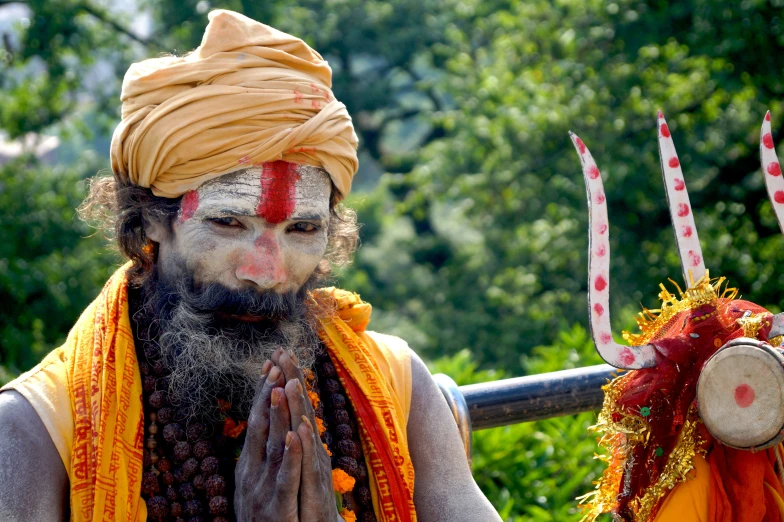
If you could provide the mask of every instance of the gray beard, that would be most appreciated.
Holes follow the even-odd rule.
[[[262,366],[279,347],[295,353],[301,368],[312,369],[320,346],[314,322],[305,303],[305,288],[292,298],[296,303],[273,319],[255,323],[220,318],[213,310],[205,309],[187,281],[179,280],[171,284],[162,284],[155,278],[151,278],[142,290],[144,296],[139,312],[133,316],[137,322],[139,340],[152,347],[168,372],[168,400],[177,410],[178,420],[187,422],[192,419],[219,420],[218,399],[231,402],[233,412],[243,418],[247,418],[260,380]],[[145,349],[148,359],[150,350]]]

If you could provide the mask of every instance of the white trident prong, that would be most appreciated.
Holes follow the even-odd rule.
[[[669,128],[661,111],[658,111],[658,138],[660,157],[663,176],[671,218],[685,282],[687,287],[699,280],[705,275],[706,271],[693,213],[679,159],[676,152]]]
[[[589,215],[589,280],[588,297],[591,334],[599,354],[609,365],[624,369],[641,369],[656,366],[656,350],[653,345],[633,346],[623,346],[613,340],[611,327],[609,302],[610,280],[609,272],[610,262],[609,225],[605,193],[601,176],[589,150],[578,136],[571,132],[570,136],[580,157],[587,191]]]
[[[760,160],[764,178],[770,200],[781,230],[784,234],[784,181],[779,160],[776,153],[771,130],[770,111],[768,111],[762,123],[760,137]],[[777,336],[784,335],[784,313],[779,313],[773,317],[771,329],[768,335],[769,339]]]
[[[771,131],[770,114],[768,110],[762,124],[760,138],[760,161],[769,197],[782,232],[784,232],[784,181],[779,161],[776,153]]]

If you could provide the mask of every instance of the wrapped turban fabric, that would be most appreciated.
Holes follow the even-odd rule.
[[[211,179],[262,162],[281,160],[325,168],[342,198],[350,191],[352,178],[358,167],[356,150],[358,141],[345,105],[336,100],[331,91],[331,69],[325,60],[302,40],[230,11],[212,11],[201,45],[187,56],[149,59],[132,65],[124,77],[122,89],[122,120],[114,132],[111,145],[112,170],[120,180],[151,189],[156,196],[172,198],[177,197]]]

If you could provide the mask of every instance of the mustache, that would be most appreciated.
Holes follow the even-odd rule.
[[[289,319],[299,311],[301,304],[306,298],[306,291],[278,293],[273,291],[266,291],[260,292],[253,289],[230,289],[219,283],[212,282],[198,289],[190,289],[180,293],[180,298],[186,301],[196,311],[206,313],[214,313],[231,316],[253,316],[270,320],[284,320]]]
[[[191,273],[174,278],[160,277],[162,273],[157,276],[146,284],[146,294],[155,296],[151,303],[155,317],[165,317],[172,308],[180,304],[197,313],[218,320],[240,316],[249,316],[275,323],[292,319],[303,315],[303,308],[310,292],[318,283],[318,278],[312,277],[296,291],[280,292],[250,288],[234,289],[217,282],[210,282],[197,286]]]

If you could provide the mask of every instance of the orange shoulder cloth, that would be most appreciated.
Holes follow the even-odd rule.
[[[121,520],[126,521],[145,521],[147,516],[145,503],[141,501],[143,434],[142,388],[129,316],[126,271],[124,266],[112,276],[94,302],[86,309],[70,333],[65,344],[46,357],[45,363],[61,365],[63,371],[55,372],[67,381],[51,384],[58,389],[67,389],[73,416],[73,434],[69,469],[71,514],[73,521]],[[332,288],[314,291],[311,304],[320,308],[320,336],[330,354],[358,418],[362,443],[371,477],[371,491],[377,518],[382,521],[416,521],[413,503],[414,472],[409,455],[406,432],[410,394],[410,362],[407,354],[397,353],[364,332],[372,309],[355,294]]]
[[[399,395],[391,389],[388,369],[380,365],[389,360],[382,348],[364,332],[371,316],[371,306],[361,300],[357,294],[333,288],[317,289],[312,295],[321,311],[319,336],[330,354],[341,382],[356,413],[363,449],[370,474],[371,491],[377,519],[384,521],[416,521],[416,514],[413,502],[414,472],[408,449],[406,432],[408,405],[400,404]],[[406,362],[410,372],[410,362],[406,355]]]

